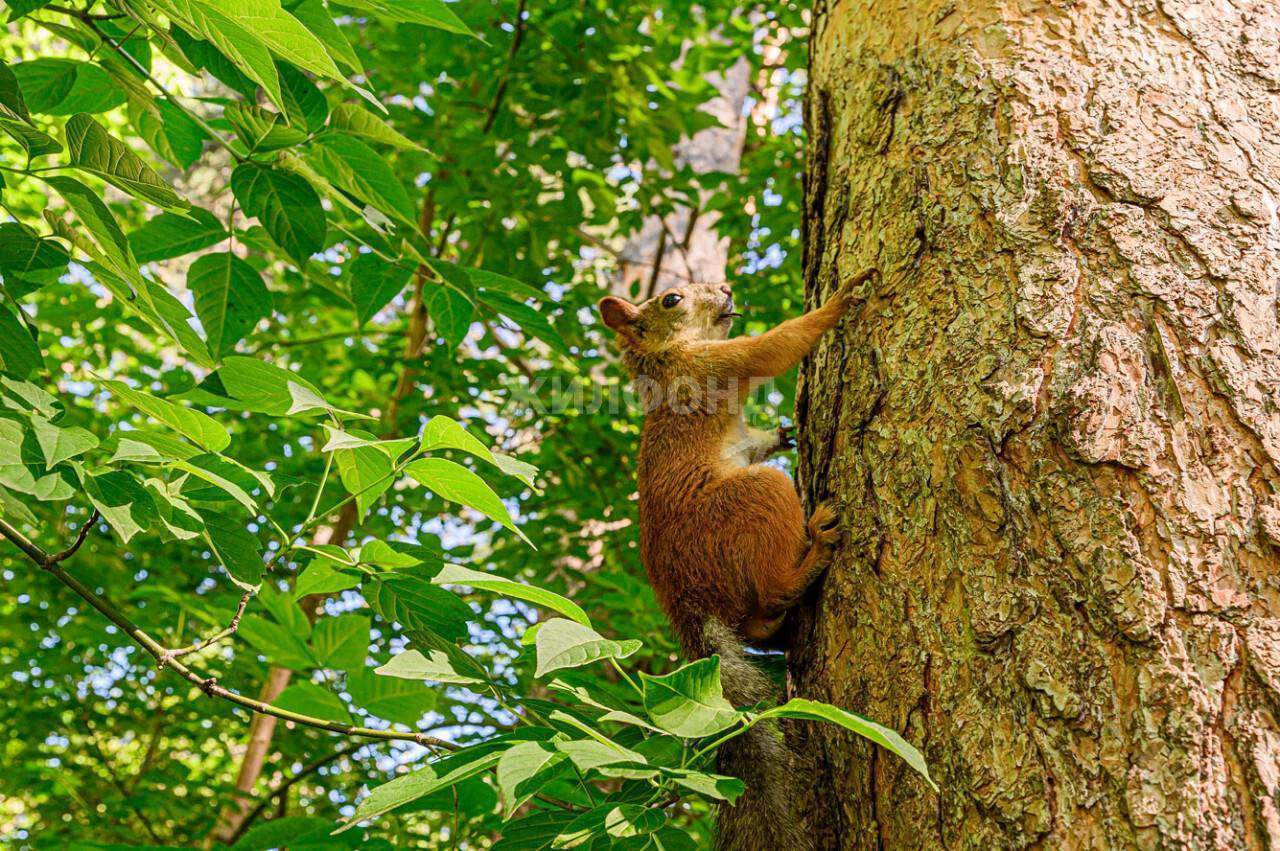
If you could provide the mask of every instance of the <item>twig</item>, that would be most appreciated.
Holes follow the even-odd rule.
[[[215,142],[228,151],[236,162],[244,162],[246,158],[238,152],[213,128],[201,117],[181,103],[151,75],[150,71],[99,27],[92,16],[72,10],[70,14],[79,19],[105,43],[149,82],[171,103],[195,123]]]
[[[487,117],[482,129],[482,133],[487,135],[494,125],[513,72],[513,64],[523,40],[525,29],[525,20],[526,0],[519,0],[515,17],[513,38],[506,61],[507,71],[499,83],[488,111]]]
[[[253,823],[266,809],[272,800],[288,792],[291,787],[322,768],[366,746],[363,742],[350,744],[305,766],[296,774],[266,794],[252,811],[251,810],[231,836],[228,844],[234,845]]]
[[[158,664],[162,668],[174,659],[183,656],[205,649],[236,633],[241,619],[254,592],[247,589],[242,595],[233,616],[227,626],[218,632],[204,640],[198,640],[194,643],[185,647],[166,650],[163,658],[158,660]]]
[[[219,685],[214,677],[203,677],[176,659],[166,658],[167,648],[139,627],[111,603],[61,567],[53,558],[7,522],[0,518],[0,533],[21,549],[33,561],[90,604],[160,663],[190,682],[211,698],[218,698],[254,711],[306,726],[359,737],[388,741],[410,741],[426,747],[454,751],[460,748],[456,743],[423,734],[381,730],[326,720],[280,708],[245,696]]]
[[[88,519],[82,524],[76,538],[71,546],[60,552],[49,556],[50,563],[56,564],[74,555],[83,544],[88,534],[100,518],[99,511],[95,508]]]

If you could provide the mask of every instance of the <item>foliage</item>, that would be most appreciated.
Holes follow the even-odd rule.
[[[270,665],[294,672],[269,709],[283,720],[236,848],[376,846],[689,848],[706,841],[710,801],[735,799],[742,783],[710,772],[714,745],[773,715],[832,721],[919,760],[894,732],[822,704],[734,708],[722,698],[716,659],[680,666],[636,556],[631,486],[637,414],[591,403],[592,392],[623,379],[587,310],[616,271],[614,245],[649,217],[690,203],[719,214],[757,324],[798,310],[799,130],[795,116],[803,53],[801,12],[770,3],[747,15],[731,3],[385,0],[115,0],[73,8],[40,0],[10,0],[0,76],[0,373],[0,532],[23,547],[1,553],[0,662],[6,727],[3,835],[12,842],[201,844],[233,801],[238,753]],[[715,94],[703,75],[747,57],[764,101],[737,174],[697,175],[671,158],[678,141],[712,122],[699,107]],[[760,415],[788,407],[793,389],[782,382]]]

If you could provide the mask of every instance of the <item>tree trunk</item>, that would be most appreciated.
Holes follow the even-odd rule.
[[[874,265],[884,277],[804,367],[800,475],[808,500],[831,499],[842,516],[844,542],[799,629],[791,689],[865,714],[901,731],[925,752],[942,792],[935,796],[895,758],[824,726],[792,731],[818,765],[812,824],[824,848],[1280,848],[1280,48],[1280,6],[1273,0],[847,1],[817,4],[812,37],[805,268],[812,302],[822,302],[841,279]]]

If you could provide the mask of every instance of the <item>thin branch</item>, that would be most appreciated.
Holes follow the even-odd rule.
[[[71,546],[60,552],[49,556],[50,562],[55,564],[64,560],[75,554],[83,544],[89,533],[99,520],[100,516],[99,511],[95,508],[88,519],[81,526],[77,536]]]
[[[240,621],[254,592],[247,589],[242,595],[233,616],[227,626],[218,632],[204,640],[198,640],[190,646],[165,650],[164,658],[158,661],[161,668],[173,659],[203,650],[233,635],[237,632]]]
[[[423,734],[381,730],[326,720],[280,708],[232,691],[218,684],[215,677],[203,677],[176,659],[166,658],[169,650],[127,617],[109,601],[62,568],[53,558],[7,522],[0,518],[0,533],[16,545],[36,563],[96,609],[157,661],[198,687],[208,697],[218,698],[251,710],[306,726],[357,737],[389,741],[410,741],[426,747],[453,751],[461,747],[455,743]]]
[[[195,123],[214,141],[229,152],[236,162],[245,162],[245,157],[238,152],[213,128],[200,116],[185,106],[151,75],[150,71],[140,62],[100,28],[93,17],[86,14],[79,14],[74,12],[70,13],[79,19],[116,53],[139,73],[171,103]]]
[[[519,0],[515,17],[513,38],[506,61],[507,71],[499,83],[488,111],[487,117],[482,129],[482,134],[488,134],[495,122],[505,96],[513,71],[513,64],[524,38],[525,22],[526,0]]]
[[[288,793],[290,788],[310,775],[367,745],[361,742],[348,745],[305,766],[296,774],[267,793],[251,812],[244,819],[231,837],[229,844],[234,845],[253,823],[264,812],[272,800]]]

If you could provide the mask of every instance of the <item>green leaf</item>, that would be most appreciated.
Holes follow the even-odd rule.
[[[159,333],[173,340],[201,366],[211,367],[213,362],[203,341],[191,326],[192,316],[184,305],[165,289],[141,276],[135,266],[115,267],[92,261],[87,261],[82,264],[120,302],[143,319]]]
[[[663,769],[663,774],[669,777],[677,784],[705,797],[734,803],[745,791],[745,783],[737,778],[683,769]]]
[[[412,728],[417,726],[423,715],[435,709],[438,700],[436,692],[421,683],[381,676],[365,667],[353,667],[347,672],[346,689],[355,705],[384,720],[405,725]]]
[[[353,720],[345,705],[339,697],[318,684],[303,681],[294,683],[285,689],[271,704],[278,708],[325,720],[351,724]]]
[[[364,447],[375,448],[382,452],[393,461],[399,458],[417,444],[416,438],[405,438],[385,440],[379,440],[363,437],[334,428],[327,424],[322,424],[327,436],[327,440],[321,451],[327,452]],[[382,542],[371,542],[376,545]]]
[[[451,684],[472,684],[482,682],[480,679],[457,671],[445,652],[433,649],[426,654],[414,649],[405,651],[394,657],[388,662],[374,670],[377,675],[413,680],[419,680]]]
[[[194,295],[196,312],[205,330],[211,354],[217,359],[234,350],[236,344],[254,328],[259,321],[269,315],[272,309],[272,298],[259,273],[245,261],[230,252],[217,252],[200,256],[189,268],[187,282]]]
[[[546,851],[552,847],[552,842],[579,816],[576,810],[547,809],[534,811],[529,815],[503,825],[501,839],[491,847],[491,851]]]
[[[290,386],[301,387],[322,400],[321,392],[296,373],[248,356],[226,356],[222,366],[206,382],[214,393],[227,397],[231,407],[276,416],[287,416],[294,405],[295,397]]]
[[[18,421],[0,417],[0,483],[22,493],[32,493],[35,488],[35,479],[27,465],[22,448],[25,438],[25,430]]]
[[[451,287],[442,285],[428,288],[424,293],[426,297],[426,307],[436,331],[446,342],[449,346],[456,348],[466,336],[470,328],[475,306],[463,295]]]
[[[152,396],[142,391],[133,389],[118,381],[100,379],[99,384],[109,391],[113,396],[182,434],[210,452],[220,452],[230,444],[230,436],[227,430],[207,415]]]
[[[341,29],[334,21],[330,11],[322,0],[305,0],[291,9],[293,15],[313,34],[323,43],[331,57],[338,62],[344,64],[355,73],[363,75],[364,69],[357,55]]]
[[[124,143],[113,137],[88,114],[78,113],[67,120],[65,132],[68,153],[71,164],[97,175],[118,188],[141,199],[165,208],[185,209],[191,206],[176,193]]]
[[[98,509],[104,519],[126,544],[139,532],[149,528],[159,518],[150,494],[132,475],[121,470],[98,475],[88,475],[84,477],[84,489],[94,507]]]
[[[242,74],[262,86],[273,103],[281,105],[283,99],[274,61],[264,40],[236,19],[223,13],[218,7],[201,4],[192,0],[166,0],[155,4],[175,18],[188,23],[207,40]],[[186,53],[188,45],[184,44],[183,49]]]
[[[380,17],[388,20],[425,25],[463,35],[474,35],[443,0],[343,0],[345,5],[375,13]]]
[[[555,744],[556,749],[565,754],[579,771],[585,772],[602,766],[615,765],[622,763],[642,765],[646,764],[646,760],[641,754],[623,747],[615,743],[593,739],[561,741]]]
[[[305,140],[307,136],[305,132],[288,124],[282,115],[252,104],[233,102],[224,107],[224,116],[231,125],[240,140],[250,152],[264,153],[295,145]]]
[[[515,323],[523,332],[544,342],[554,351],[567,356],[573,355],[564,340],[551,323],[537,308],[525,304],[502,293],[481,291],[478,297],[481,302],[491,307],[505,318]]]
[[[62,58],[48,57],[16,64],[11,67],[30,111],[48,115],[70,115],[74,113],[101,113],[120,105],[125,101],[124,92],[103,69],[90,63]]]
[[[204,535],[207,530],[207,525],[203,519],[180,494],[180,485],[153,478],[146,480],[145,485],[157,508],[157,512],[164,527],[162,534],[174,540],[189,541]]]
[[[334,109],[329,118],[329,127],[373,142],[380,143],[404,150],[426,151],[423,147],[408,138],[379,118],[363,108],[353,104],[341,104]]]
[[[246,589],[255,589],[261,582],[264,567],[261,546],[257,538],[246,530],[242,524],[224,513],[215,511],[201,511],[200,515],[205,523],[207,540],[215,555],[235,584]]]
[[[144,263],[175,258],[214,245],[227,237],[227,233],[221,221],[211,213],[199,207],[193,207],[184,214],[163,213],[150,219],[128,235],[128,243],[138,263]]]
[[[31,119],[17,77],[6,63],[0,61],[0,117],[29,123]]]
[[[330,820],[311,816],[294,816],[273,819],[258,824],[246,832],[242,838],[231,847],[238,851],[270,851],[274,849],[288,847],[313,851],[334,845],[329,834],[335,826]]]
[[[502,754],[497,763],[496,778],[507,812],[513,812],[534,795],[558,768],[566,756],[549,743],[530,741],[516,744]]]
[[[206,501],[221,501],[228,496],[242,505],[251,515],[257,513],[257,503],[250,494],[254,487],[254,480],[230,461],[216,455],[204,454],[187,461],[174,461],[171,466],[175,469],[187,472],[214,487],[191,486],[190,481],[183,491],[191,498]]]
[[[0,117],[0,127],[20,145],[26,152],[29,160],[62,151],[62,147],[59,142],[43,132],[11,119]]]
[[[335,451],[334,456],[340,480],[349,493],[355,495],[359,516],[363,518],[380,497],[395,481],[393,461],[382,450],[371,447],[358,448]]]
[[[79,427],[59,427],[39,415],[33,415],[31,420],[37,440],[45,457],[47,471],[63,461],[75,457],[98,446],[99,441],[91,432]]]
[[[315,666],[308,649],[295,635],[282,625],[253,614],[247,614],[241,621],[237,635],[273,663],[294,670],[305,670]]]
[[[205,141],[209,138],[205,132],[189,115],[167,98],[161,97],[147,103],[147,107],[138,108],[131,105],[131,120],[139,135],[155,153],[184,171],[192,166],[202,156]]]
[[[759,718],[779,717],[829,722],[839,725],[881,746],[900,757],[937,792],[938,788],[931,777],[922,754],[895,731],[855,714],[828,704],[802,698],[793,698],[784,704],[760,713]]]
[[[556,618],[543,623],[537,633],[536,640],[537,667],[534,675],[540,677],[552,671],[573,667],[579,667],[606,658],[621,659],[630,656],[641,647],[641,643],[635,640],[615,641],[607,639],[588,627],[571,620]]]
[[[606,803],[576,817],[559,835],[551,845],[552,849],[597,847],[597,839],[604,838],[607,847],[626,847],[649,848],[648,842],[642,845],[625,844],[617,841],[648,836],[663,827],[667,820],[662,810],[629,803]],[[665,844],[656,846],[665,849]]]
[[[412,228],[416,226],[414,208],[404,188],[385,159],[355,137],[338,133],[325,133],[315,139],[307,149],[307,162],[323,177],[336,187],[385,213],[399,218],[401,222]]]
[[[306,75],[288,63],[281,62],[277,66],[283,87],[284,109],[291,116],[294,123],[304,125],[309,133],[315,133],[322,129],[329,114],[328,104],[324,95]]]
[[[406,465],[405,472],[414,479],[444,499],[472,508],[517,534],[526,543],[532,544],[515,525],[502,501],[479,476],[462,466],[443,458],[426,458],[413,461]]]
[[[366,582],[365,595],[371,606],[386,620],[400,623],[408,629],[425,628],[451,641],[463,641],[469,634],[468,623],[474,617],[470,607],[455,595],[431,584],[420,577],[398,573],[384,573]]]
[[[315,625],[311,639],[311,654],[320,666],[342,670],[363,669],[369,651],[370,637],[370,617],[353,614],[345,614],[334,617],[321,618]]]
[[[494,453],[481,441],[454,420],[444,415],[435,415],[424,427],[422,435],[422,448],[425,452],[440,449],[458,449],[488,462],[503,472],[516,478],[532,487],[537,473],[537,468],[512,457]]]
[[[335,570],[336,561],[325,557],[316,557],[300,574],[294,586],[293,596],[298,599],[311,594],[329,595],[358,586],[360,580],[358,576]]]
[[[45,182],[57,190],[81,222],[101,253],[114,267],[122,270],[131,269],[137,265],[125,236],[114,216],[95,192],[74,179],[63,177],[44,177]]]
[[[347,830],[359,822],[374,818],[396,809],[442,788],[446,788],[489,769],[495,765],[500,757],[500,753],[490,752],[478,755],[470,748],[399,777],[384,785],[377,787],[359,803],[352,817],[340,830]]]
[[[34,231],[18,222],[0,223],[0,274],[7,289],[17,298],[42,287],[57,282],[67,271],[70,255],[62,245],[55,240],[41,237]]]
[[[273,241],[301,266],[305,265],[309,258],[323,248],[326,234],[326,218],[319,196],[307,181],[288,172],[247,163],[235,168],[230,183],[235,196],[247,215],[257,218]]]
[[[523,600],[561,614],[586,627],[590,627],[591,623],[585,612],[572,601],[554,592],[501,577],[473,570],[455,564],[447,564],[432,580],[432,584],[448,586],[462,585],[494,592],[504,596]]]
[[[61,404],[55,397],[36,385],[24,380],[16,380],[10,377],[0,376],[0,405],[27,413],[39,413],[50,418],[60,415],[62,408]]]
[[[143,428],[132,428],[126,431],[117,432],[119,444],[123,445],[126,441],[148,446],[157,456],[169,460],[188,460],[201,454],[200,450],[168,432]],[[136,450],[133,454],[142,455],[142,450]]]
[[[40,348],[32,332],[18,316],[6,307],[0,305],[0,370],[21,379],[26,377],[44,364]]]
[[[349,264],[346,271],[349,292],[361,326],[365,324],[403,290],[408,283],[413,270],[408,265],[401,263],[390,263],[370,252],[357,255]]]
[[[651,720],[658,726],[674,735],[684,738],[698,738],[715,734],[729,728],[743,717],[723,695],[721,682],[719,656],[713,656],[687,664],[667,675],[656,677],[640,672],[644,693],[644,705]]]
[[[282,9],[276,0],[192,0],[207,9],[215,9],[256,35],[274,54],[299,67],[325,77],[341,79],[341,74],[319,39],[290,14]]]

